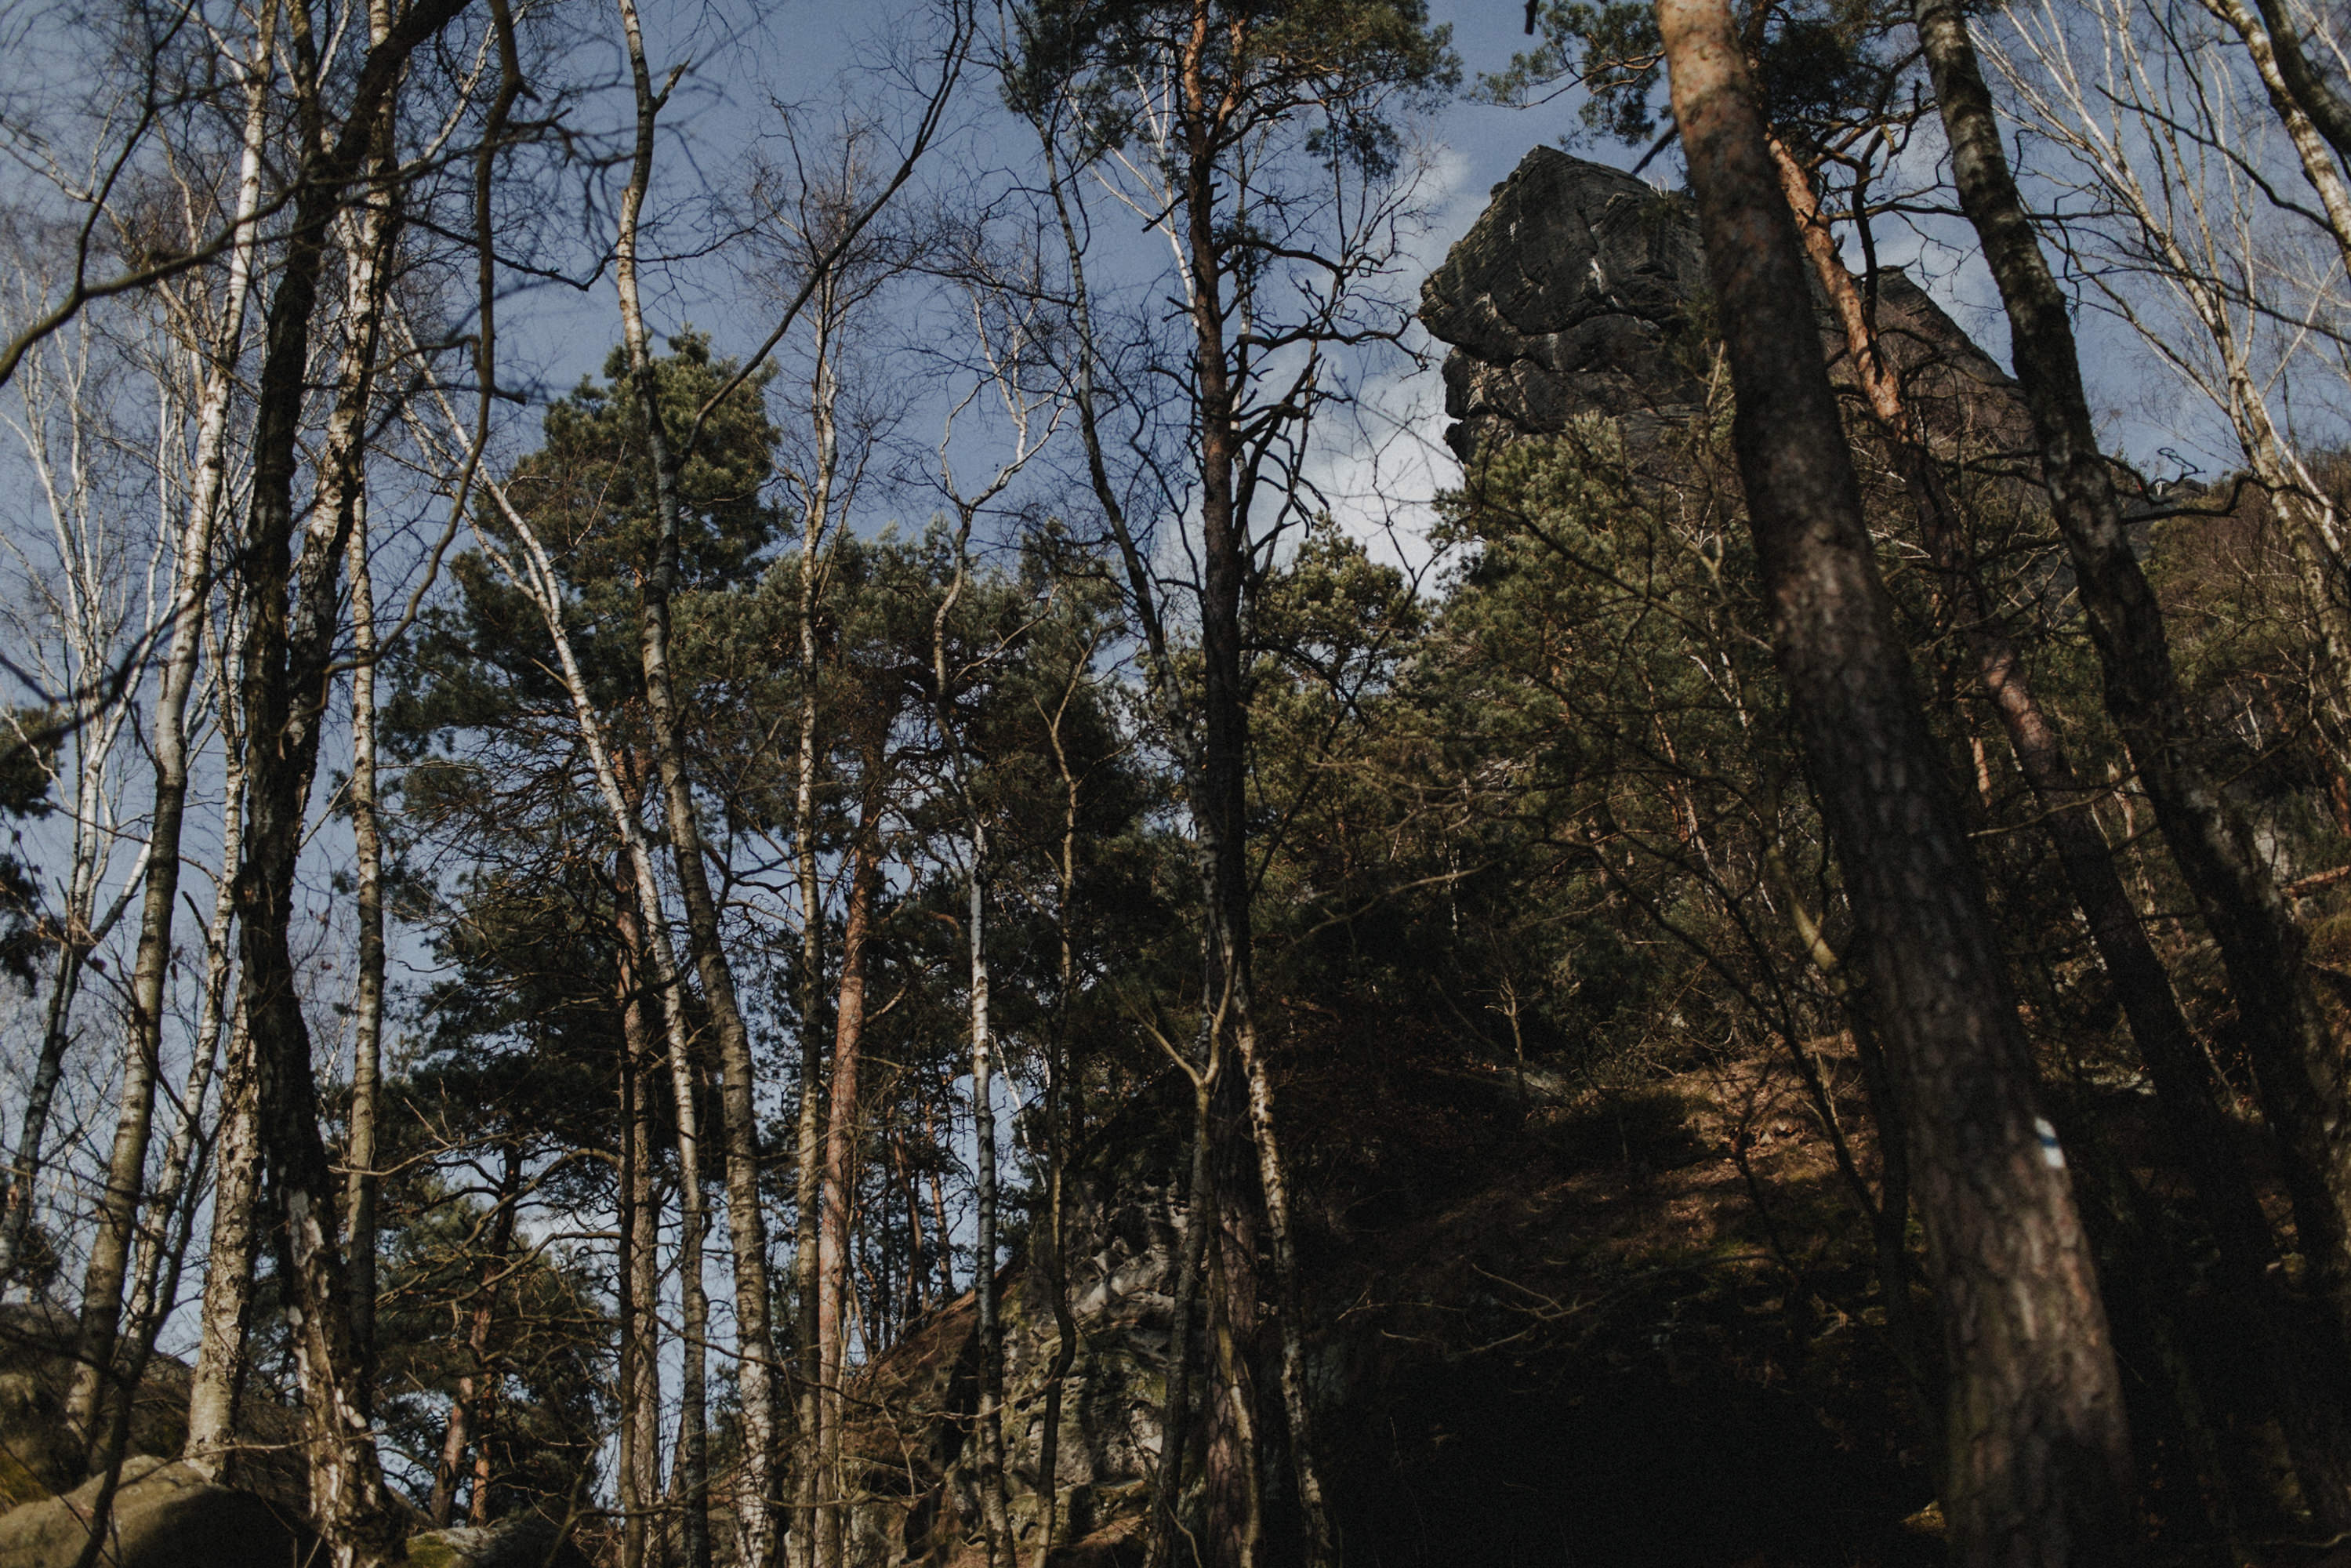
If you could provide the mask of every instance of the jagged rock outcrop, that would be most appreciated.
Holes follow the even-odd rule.
[[[1495,441],[1560,433],[1577,417],[1596,414],[1617,420],[1634,447],[1701,411],[1714,382],[1710,299],[1695,212],[1685,194],[1663,192],[1622,171],[1539,146],[1493,192],[1490,205],[1424,285],[1421,321],[1452,350],[1444,362],[1448,444],[1465,461]],[[2010,378],[1928,294],[1897,267],[1879,271],[1876,308],[1880,337],[1905,379],[1911,402],[1939,445],[1966,442],[1979,449],[2023,449],[2031,429]],[[1849,381],[1844,333],[1816,288],[1824,351],[1834,376]]]
[[[1423,286],[1422,320],[1435,337],[1455,347],[1444,365],[1449,444],[1465,459],[1482,443],[1511,435],[1557,433],[1577,415],[1601,413],[1635,423],[1687,416],[1704,397],[1700,322],[1691,311],[1707,292],[1703,254],[1688,203],[1620,171],[1539,146],[1493,192],[1490,206]]]

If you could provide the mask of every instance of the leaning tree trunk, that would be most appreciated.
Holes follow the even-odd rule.
[[[1658,0],[1674,106],[1698,203],[1737,402],[1734,439],[1772,622],[1774,650],[1860,931],[1908,1151],[1949,1356],[1948,1447],[1943,1497],[1956,1561],[1966,1565],[2074,1564],[2123,1559],[2130,1527],[2128,1431],[2105,1315],[2062,1151],[2036,1101],[2034,1073],[1960,814],[1926,725],[1862,516],[1860,495],[1820,349],[1792,222],[1771,162],[1726,0]]]
[[[2001,626],[1945,479],[1815,201],[1809,179],[1776,138],[1771,149],[1813,267],[1844,328],[1855,375],[1888,444],[1919,519],[1922,536],[1984,688],[2033,798],[2064,876],[2147,1065],[2178,1158],[2189,1175],[2205,1225],[2219,1246],[2223,1285],[2253,1346],[2246,1365],[2260,1385],[2250,1392],[2256,1408],[2279,1411],[2310,1508],[2331,1530],[2351,1525],[2351,1457],[2340,1414],[2296,1372],[2297,1362],[2323,1349],[2339,1364],[2340,1347],[2296,1346],[2292,1307],[2278,1290],[2274,1239],[2219,1101],[2216,1079],[2178,1003],[2091,808],[2095,794],[2077,779],[2052,719],[2037,699],[2018,650]]]
[[[1949,0],[1917,0],[1917,24],[1942,115],[1962,204],[1977,232],[2010,319],[2018,382],[2033,419],[2046,482],[2104,676],[2105,700],[2177,862],[2223,958],[2265,1112],[2277,1134],[2299,1236],[2315,1286],[2342,1331],[2351,1331],[2351,1146],[2337,1043],[2308,976],[2304,939],[2269,868],[2198,748],[2203,737],[2179,686],[2159,606],[2130,548],[2118,496],[2095,441],[2064,296],[2049,269],[2001,149],[1998,123],[1964,18]]]

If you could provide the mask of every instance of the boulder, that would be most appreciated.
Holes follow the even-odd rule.
[[[187,1464],[139,1455],[126,1461],[110,1514],[100,1561],[112,1568],[264,1568],[279,1563],[292,1568],[307,1560],[310,1544],[307,1532],[253,1493],[212,1484]],[[25,1504],[0,1517],[0,1568],[73,1568],[89,1539],[88,1521],[101,1484],[95,1478],[64,1496]]]
[[[451,1528],[427,1531],[411,1538],[407,1544],[408,1568],[591,1568],[590,1561],[568,1535],[549,1521],[537,1515],[519,1515],[482,1526]]]
[[[75,1374],[78,1324],[75,1315],[52,1304],[0,1303],[0,1511],[74,1490],[87,1479],[81,1443],[64,1420],[64,1405]],[[285,1517],[299,1517],[308,1511],[308,1477],[301,1445],[305,1422],[299,1410],[269,1399],[258,1388],[248,1391],[239,1414],[239,1450],[234,1456],[229,1478],[237,1488],[257,1494]],[[134,1458],[172,1459],[184,1449],[192,1370],[178,1359],[159,1353],[150,1357],[133,1403],[128,1453]]]

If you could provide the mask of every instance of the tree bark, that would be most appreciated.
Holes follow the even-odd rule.
[[[189,1427],[183,1458],[201,1474],[216,1483],[232,1480],[236,1426],[246,1365],[246,1346],[254,1286],[261,1166],[250,1036],[240,1010],[231,1026],[216,1153],[212,1228],[201,1309],[199,1354],[191,1384]]]
[[[994,1043],[989,1022],[989,970],[985,938],[987,834],[975,811],[970,827],[970,863],[967,870],[970,1032],[977,1214],[974,1282],[979,1358],[977,1418],[981,1458],[980,1496],[990,1568],[1011,1568],[1015,1554],[1007,1505],[1003,1423],[1003,1343],[998,1315],[997,1244],[998,1211],[997,1132],[993,1103]]]
[[[132,1271],[135,1280],[126,1311],[131,1332],[151,1350],[166,1315],[172,1310],[198,1205],[190,1194],[204,1179],[204,1168],[220,1132],[205,1135],[207,1102],[219,1068],[230,977],[230,928],[234,896],[228,877],[219,878],[204,944],[205,973],[188,1079],[181,1094],[178,1118],[150,1202]],[[224,784],[223,862],[235,865],[242,835],[242,773],[233,738],[229,743]],[[234,673],[224,673],[223,695],[235,685]]]
[[[367,528],[362,497],[349,551],[354,641],[352,687],[352,768],[348,794],[352,818],[356,862],[357,973],[353,1003],[353,1073],[346,1152],[346,1228],[351,1257],[350,1283],[355,1334],[371,1367],[375,1362],[375,1302],[378,1291],[377,1199],[379,1181],[376,1168],[386,967],[382,849],[377,787],[375,664],[378,654]]]
[[[1283,1406],[1309,1568],[1333,1568],[1341,1557],[1322,1492],[1304,1372],[1303,1333],[1294,1237],[1272,1078],[1260,1049],[1255,1007],[1249,882],[1246,840],[1247,715],[1241,642],[1241,612],[1251,546],[1235,479],[1241,454],[1227,350],[1226,281],[1216,199],[1225,131],[1220,110],[1206,82],[1205,62],[1212,43],[1212,19],[1207,0],[1196,0],[1179,70],[1186,234],[1192,272],[1193,368],[1196,391],[1203,570],[1200,595],[1203,737],[1193,801],[1207,872],[1214,991],[1209,1003],[1234,1040],[1262,1191],[1264,1228],[1271,1254]],[[1228,1302],[1253,1323],[1256,1302]]]
[[[659,1041],[646,1012],[647,969],[633,917],[637,904],[633,870],[624,854],[616,873],[616,925],[620,933],[620,1004],[624,1042],[621,1065],[621,1231],[618,1267],[621,1347],[620,1364],[619,1499],[622,1511],[622,1568],[644,1568],[648,1525],[659,1495],[660,1371],[658,1237],[659,1215],[653,1177],[654,1143],[648,1075],[659,1056]]]
[[[2259,0],[2260,10],[2273,47],[2277,68],[2286,90],[2340,158],[2351,162],[2351,103],[2334,89],[2309,62],[2299,28],[2292,15],[2289,0]]]
[[[119,1317],[124,1263],[135,1225],[162,1037],[164,992],[170,973],[189,769],[186,711],[202,653],[205,607],[213,586],[212,558],[226,487],[227,422],[252,281],[277,9],[274,3],[259,6],[253,56],[246,65],[246,93],[233,221],[237,237],[230,246],[219,327],[213,341],[202,345],[205,371],[198,400],[193,493],[179,540],[169,641],[159,681],[150,741],[154,761],[150,836],[140,931],[128,1000],[129,1031],[120,1115],[84,1287],[77,1372],[66,1411],[69,1424],[87,1433]],[[0,1281],[13,1265],[13,1246],[0,1241]]]
[[[1060,1432],[1065,1387],[1078,1350],[1079,1330],[1071,1307],[1066,1248],[1067,1155],[1075,1134],[1071,1112],[1075,1103],[1070,1031],[1076,977],[1073,925],[1076,898],[1076,857],[1081,794],[1063,738],[1062,719],[1083,677],[1083,660],[1073,668],[1071,685],[1049,721],[1048,737],[1065,798],[1057,870],[1058,896],[1055,915],[1059,970],[1043,1143],[1047,1160],[1045,1218],[1036,1249],[1055,1322],[1055,1350],[1045,1378],[1037,1485],[1040,1502],[1033,1568],[1049,1568],[1059,1519]]]
[[[1950,1381],[1944,1502],[1956,1562],[1971,1565],[2117,1562],[2128,1553],[2130,1455],[2119,1382],[2089,1253],[2056,1137],[2036,1103],[2033,1071],[1957,804],[1928,733],[1863,521],[1859,492],[1819,346],[1792,223],[1774,170],[1726,0],[1658,0],[1657,14],[1737,399],[1734,441],[1771,614],[1774,649],[1853,905],[1896,1090],[1945,1335]]]
[[[330,224],[379,133],[379,118],[412,51],[455,18],[467,0],[419,0],[383,43],[368,50],[340,137],[328,144],[319,95],[324,76],[304,4],[287,6],[302,91],[304,181],[268,316],[256,402],[253,492],[240,561],[250,601],[244,641],[249,821],[235,886],[242,965],[239,1004],[253,1042],[257,1126],[268,1199],[284,1230],[288,1290],[287,1314],[312,1428],[312,1507],[335,1568],[378,1563],[396,1552],[398,1523],[385,1490],[368,1413],[365,1359],[353,1333],[345,1263],[338,1242],[336,1184],[321,1135],[311,1048],[287,941],[295,877],[334,640],[336,568],[346,544],[350,512],[340,507],[307,535],[298,573],[292,546],[298,523],[292,497],[311,327]]]
[[[1180,1561],[1178,1539],[1184,1533],[1183,1501],[1191,1424],[1191,1362],[1194,1324],[1216,1205],[1212,1148],[1211,1107],[1224,1064],[1216,1030],[1204,1027],[1205,1065],[1192,1072],[1194,1128],[1178,1251],[1177,1272],[1171,1291],[1169,1339],[1163,1368],[1164,1397],[1158,1461],[1154,1478],[1145,1568],[1167,1568]]]
[[[819,445],[804,515],[799,570],[798,635],[801,684],[796,764],[794,812],[801,924],[799,964],[800,1081],[795,1133],[794,1291],[796,1300],[797,1448],[794,1472],[794,1568],[811,1568],[819,1489],[821,1372],[817,1315],[819,1228],[824,1110],[824,915],[816,799],[819,751],[820,663],[816,617],[823,577],[822,561],[838,463],[837,380],[830,371],[831,293],[820,287],[816,369],[811,401],[812,425]]]

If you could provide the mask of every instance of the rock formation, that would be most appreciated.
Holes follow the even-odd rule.
[[[310,1542],[306,1527],[251,1492],[211,1484],[187,1465],[143,1454],[124,1461],[99,1561],[114,1568],[260,1568],[266,1564],[298,1564],[307,1560]],[[0,1518],[0,1568],[66,1568],[77,1562],[89,1536],[87,1522],[102,1482],[95,1477],[68,1494],[19,1506]]]
[[[1579,414],[1601,413],[1635,423],[1688,416],[1704,399],[1702,324],[1693,308],[1707,294],[1703,255],[1687,198],[1658,191],[1630,174],[1546,148],[1536,148],[1493,193],[1490,206],[1423,286],[1422,320],[1434,336],[1454,347],[1444,366],[1449,445],[1466,460],[1481,443],[1510,435],[1555,434]]]
[[[1710,298],[1694,211],[1684,194],[1663,192],[1619,170],[1538,146],[1492,193],[1491,204],[1423,287],[1422,322],[1452,350],[1444,362],[1448,445],[1466,461],[1491,441],[1558,433],[1581,415],[1615,418],[1634,446],[1700,412],[1714,383]],[[1876,308],[1880,336],[1909,383],[1910,398],[1939,442],[2022,450],[2030,434],[2009,378],[1909,276],[1890,267],[1877,273]],[[1847,357],[1844,333],[1816,290],[1825,358],[1841,380]]]

